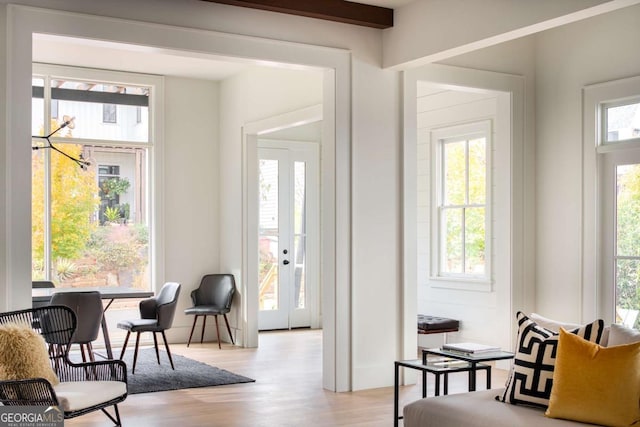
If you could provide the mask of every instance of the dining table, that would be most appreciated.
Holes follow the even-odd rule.
[[[107,302],[103,306],[103,314],[101,322],[101,327],[106,351],[108,359],[113,359],[113,354],[107,324],[105,313],[114,301],[118,299],[140,299],[152,297],[155,293],[151,291],[127,287],[55,287],[51,288],[32,288],[32,303],[41,305],[49,303],[51,298],[54,293],[63,292],[79,292],[98,291],[102,299]]]

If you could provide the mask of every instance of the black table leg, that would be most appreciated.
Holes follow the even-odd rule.
[[[394,427],[398,427],[399,413],[399,364],[395,362],[394,383]]]
[[[437,396],[441,395],[440,394],[440,373],[435,373],[435,391],[434,395]]]
[[[426,384],[427,372],[423,370],[422,371],[422,397],[425,398],[426,398],[427,394],[427,382]]]
[[[470,370],[469,371],[469,391],[476,391],[476,363],[472,362],[471,365],[472,365]]]
[[[486,384],[487,390],[490,389],[491,389],[491,367],[490,364],[486,370],[487,379],[486,377]]]
[[[448,373],[445,372],[444,375],[444,395],[448,395]]]

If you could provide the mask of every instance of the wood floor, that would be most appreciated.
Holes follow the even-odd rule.
[[[163,426],[191,427],[216,426],[268,427],[273,426],[369,426],[393,426],[393,387],[389,387],[348,393],[335,393],[322,389],[321,330],[298,330],[297,331],[260,333],[259,349],[245,349],[226,344],[219,350],[216,343],[192,344],[188,349],[185,344],[171,345],[171,351],[257,380],[253,383],[132,395],[119,405],[124,427]],[[65,427],[112,426],[105,414],[97,412],[65,421]],[[420,398],[421,388],[419,384],[401,387],[400,398],[401,406]],[[451,374],[449,393],[464,392],[467,386],[466,374]],[[504,385],[505,372],[493,369],[493,387]],[[433,396],[433,377],[428,375],[428,396]],[[484,384],[484,374],[479,373],[478,384]],[[393,373],[393,363],[388,368]]]

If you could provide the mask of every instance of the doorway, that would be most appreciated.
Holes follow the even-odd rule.
[[[278,141],[258,139],[258,265],[258,330],[267,330],[312,327],[312,313],[317,305],[318,261],[318,145],[310,142]]]

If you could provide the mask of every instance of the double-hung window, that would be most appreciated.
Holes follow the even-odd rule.
[[[153,246],[153,174],[158,134],[153,126],[158,109],[155,97],[161,87],[162,80],[154,76],[34,64],[32,96],[32,272],[32,280],[52,280],[57,287],[91,287],[116,286],[149,289],[154,265],[151,255]],[[81,167],[82,162],[89,162],[88,166]],[[42,136],[51,135],[48,142]]]
[[[433,271],[435,278],[465,280],[489,280],[490,276],[489,196],[490,180],[489,160],[491,128],[489,120],[440,129],[432,131],[432,144],[434,149],[435,171],[433,226],[434,230]]]

